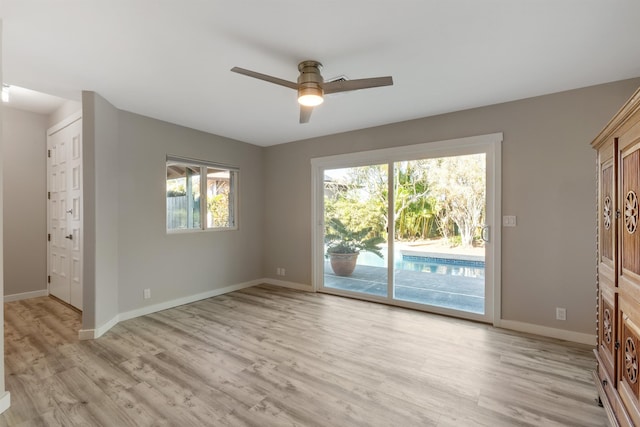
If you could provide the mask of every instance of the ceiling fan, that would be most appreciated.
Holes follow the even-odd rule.
[[[297,83],[249,70],[238,67],[233,67],[231,71],[248,76],[293,89],[298,91],[298,101],[300,105],[300,123],[307,123],[315,106],[320,105],[323,101],[323,95],[369,88],[393,85],[393,81],[391,76],[350,80],[341,79],[325,82],[320,72],[322,65],[320,62],[313,60],[304,60],[297,65],[300,72]]]

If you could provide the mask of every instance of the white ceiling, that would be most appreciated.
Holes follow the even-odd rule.
[[[3,70],[5,83],[79,101],[83,89],[97,92],[118,108],[263,146],[390,123],[640,76],[640,57],[638,53],[640,6],[639,0],[288,0],[108,0],[0,0],[0,17],[3,21]],[[393,75],[394,86],[326,96],[325,103],[315,109],[309,124],[299,124],[296,94],[293,90],[229,72],[233,65],[296,81],[298,61],[312,59],[322,62],[324,79],[344,75],[351,79]]]
[[[14,85],[9,87],[9,98],[8,105],[13,108],[34,112],[39,114],[48,115],[54,112],[67,101],[65,99],[44,93],[20,87]]]

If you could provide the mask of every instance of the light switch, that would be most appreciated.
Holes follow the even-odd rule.
[[[515,227],[516,225],[516,216],[506,215],[504,216],[503,217],[503,226],[506,227]]]

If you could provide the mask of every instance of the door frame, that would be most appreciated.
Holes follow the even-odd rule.
[[[321,157],[311,159],[312,173],[311,209],[312,215],[312,287],[314,292],[320,291],[324,273],[324,170],[331,169],[364,166],[371,164],[391,163],[399,161],[482,153],[486,153],[486,223],[491,225],[489,232],[490,244],[485,247],[485,265],[491,265],[485,272],[486,289],[493,298],[486,298],[485,314],[466,313],[462,317],[459,311],[430,306],[427,311],[423,305],[386,298],[384,299],[362,295],[362,299],[442,314],[466,318],[496,325],[501,317],[501,146],[503,139],[503,133],[490,134],[395,147]]]

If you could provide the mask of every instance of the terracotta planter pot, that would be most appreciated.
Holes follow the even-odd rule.
[[[359,254],[357,253],[344,254],[340,253],[330,253],[330,261],[332,269],[336,275],[341,276],[350,276],[353,272],[356,266],[357,259]]]

